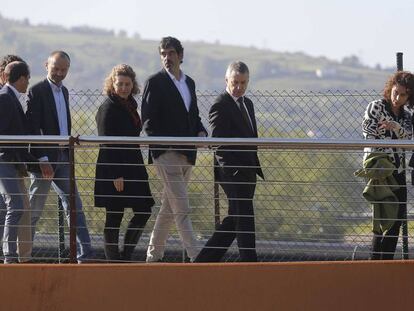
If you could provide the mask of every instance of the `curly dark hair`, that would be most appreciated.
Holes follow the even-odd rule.
[[[16,61],[22,61],[24,60],[20,57],[16,55],[10,54],[4,56],[3,57],[0,61],[0,75],[3,71],[4,72],[5,67],[10,63]]]
[[[117,76],[121,75],[122,76],[130,77],[133,83],[133,87],[131,92],[132,96],[138,94],[140,90],[139,91],[138,83],[136,79],[136,75],[132,67],[126,64],[120,64],[113,67],[110,74],[105,78],[104,84],[103,93],[107,95],[111,95],[115,94],[115,91],[113,85],[114,82],[116,77]]]
[[[414,76],[411,72],[405,71],[398,71],[389,77],[385,85],[383,92],[383,97],[387,102],[391,103],[391,90],[395,85],[399,85],[405,87],[409,96],[408,95],[407,103],[410,108],[413,108],[414,104]]]
[[[4,78],[4,71],[7,65],[12,62],[17,61],[23,62],[22,61],[24,60],[22,58],[16,55],[10,54],[3,56],[1,60],[0,61],[0,87],[5,83]]]
[[[163,37],[160,42],[158,47],[159,53],[161,53],[161,49],[167,49],[172,48],[176,51],[178,55],[183,55],[184,51],[184,49],[180,41],[176,38],[169,36],[167,37]]]

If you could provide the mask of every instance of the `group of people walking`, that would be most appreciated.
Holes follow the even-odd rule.
[[[257,262],[253,199],[255,191],[257,176],[264,178],[255,146],[217,146],[214,156],[214,178],[222,187],[228,199],[228,213],[204,247],[199,246],[192,227],[188,188],[192,166],[196,164],[197,150],[195,146],[171,145],[150,145],[149,163],[154,165],[162,184],[161,206],[151,233],[146,258],[147,263],[163,261],[165,248],[171,226],[175,224],[183,245],[191,262],[216,262],[221,260],[232,243],[237,240],[241,261]],[[126,64],[115,65],[105,80],[103,90],[106,97],[96,113],[97,135],[139,137],[143,131],[149,136],[192,137],[208,137],[208,132],[200,119],[194,80],[181,70],[184,54],[184,50],[179,39],[164,36],[158,46],[162,69],[147,79],[142,94],[141,117],[135,97],[140,92],[133,68]],[[63,145],[18,145],[0,145],[0,223],[4,224],[3,241],[4,263],[29,262],[37,223],[41,216],[51,186],[60,197],[69,223],[69,182],[68,147]],[[101,144],[98,156],[94,192],[95,206],[105,208],[104,248],[106,259],[112,262],[131,260],[134,250],[151,215],[154,201],[148,181],[148,176],[139,145],[123,144]],[[53,51],[46,62],[47,77],[29,89],[26,114],[19,100],[19,93],[26,93],[30,77],[29,66],[20,57],[9,55],[0,63],[0,76],[3,86],[0,92],[0,135],[71,135],[71,121],[68,90],[62,83],[68,72],[72,61],[65,51]],[[211,137],[246,138],[257,138],[258,134],[253,102],[245,94],[249,81],[249,69],[245,63],[237,60],[229,65],[225,74],[225,90],[215,100],[209,111]],[[411,73],[401,72],[394,75],[387,84],[383,99],[369,105],[364,118],[364,135],[368,138],[410,138],[412,131],[411,113],[404,107],[413,103],[414,80]],[[77,261],[82,262],[94,259],[89,233],[79,194],[75,188],[76,205]],[[398,237],[400,222],[396,221],[392,229],[385,232],[374,232],[373,259],[389,259],[381,253],[393,254]],[[400,185],[405,185],[403,150],[388,150],[395,167],[395,176]],[[133,210],[121,246],[119,241],[121,224],[126,207]],[[403,208],[406,200],[405,186],[397,195]],[[28,192],[24,182],[25,176],[30,176],[31,182]]]
[[[153,163],[163,186],[160,209],[151,234],[146,258],[147,262],[163,261],[165,247],[171,226],[175,224],[190,262],[219,261],[233,241],[237,238],[243,261],[256,261],[253,202],[257,174],[263,178],[256,147],[235,146],[225,153],[220,146],[216,154],[215,176],[229,197],[229,215],[202,250],[195,236],[190,217],[191,211],[187,189],[192,167],[196,161],[197,151],[196,146],[150,145],[149,163]],[[163,68],[146,81],[142,95],[141,118],[138,112],[138,105],[134,97],[139,91],[136,75],[132,67],[126,64],[116,65],[105,79],[104,86],[105,99],[99,108],[96,117],[98,135],[139,137],[142,130],[149,136],[192,137],[207,137],[208,132],[201,121],[197,104],[195,81],[180,69],[184,56],[184,50],[179,39],[164,36],[159,44],[158,50]],[[34,235],[51,186],[61,198],[69,222],[69,184],[68,147],[59,145],[35,145],[18,148],[2,145],[0,151],[0,190],[4,224],[3,243],[4,263],[30,262]],[[104,249],[107,260],[116,262],[120,260],[129,261],[151,214],[154,203],[148,181],[148,176],[139,145],[123,144],[101,144],[97,161],[94,196],[95,206],[105,208]],[[27,91],[30,77],[29,65],[18,57],[9,55],[3,59],[1,75],[4,83],[0,93],[0,135],[71,135],[71,122],[68,90],[62,83],[70,68],[70,57],[65,51],[53,51],[46,62],[47,78],[31,87],[28,92],[27,110],[24,114],[18,95]],[[232,62],[226,72],[226,92],[219,96],[210,112],[212,137],[257,137],[257,128],[252,101],[244,96],[249,80],[249,69],[243,62]],[[76,188],[77,262],[93,261],[94,256],[80,196]],[[123,245],[119,245],[120,228],[125,208],[132,208],[133,213],[124,236]],[[31,181],[29,192],[25,187],[23,178],[30,175]]]

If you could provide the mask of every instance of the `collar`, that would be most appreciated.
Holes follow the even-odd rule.
[[[186,81],[186,76],[182,70],[180,70],[180,78],[181,79],[177,80],[176,77],[167,70],[165,70],[172,80],[181,83]]]
[[[21,93],[12,85],[8,83],[4,84],[7,85],[14,93],[17,98],[19,98]]]
[[[62,87],[63,85],[61,82],[60,85],[58,85],[56,84],[47,77],[47,80],[53,91],[62,91]]]
[[[239,97],[234,97],[234,96],[230,94],[230,93],[226,88],[226,91],[230,97],[234,100],[237,105],[238,105],[237,99],[238,101]],[[243,97],[242,95],[241,97]]]

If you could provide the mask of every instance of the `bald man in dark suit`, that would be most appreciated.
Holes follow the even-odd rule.
[[[48,77],[29,88],[26,114],[33,135],[51,135],[70,136],[72,127],[69,103],[69,93],[63,82],[69,70],[71,61],[69,55],[63,51],[53,51],[49,56],[45,65]],[[69,159],[69,150],[67,146],[53,146],[53,148],[49,145],[47,149],[37,146],[32,148],[33,152],[41,162],[52,163],[54,176],[52,180],[45,180],[35,173],[31,174],[30,197],[30,204],[32,212],[32,228],[35,229],[43,211],[51,186],[61,199],[68,224],[70,220],[69,203],[70,184],[69,179],[70,174]],[[93,252],[89,233],[81,199],[76,186],[75,187],[77,255],[78,263],[86,262],[93,257]]]

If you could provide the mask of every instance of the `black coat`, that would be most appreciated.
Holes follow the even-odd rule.
[[[96,169],[96,177],[94,194],[95,198],[95,206],[102,207],[122,208],[127,207],[142,207],[143,209],[154,205],[154,201],[152,197],[148,181],[148,176],[139,145],[118,145],[102,144],[99,152]],[[98,135],[103,136],[129,136],[136,137],[140,136],[141,126],[138,129],[135,125],[132,117],[126,108],[114,98],[108,97],[99,108],[96,117],[98,131]],[[120,192],[116,191],[113,180],[120,177],[124,177],[124,191]]]
[[[251,121],[253,126],[253,132],[243,119],[240,109],[229,93],[225,92],[217,97],[209,112],[209,119],[212,132],[211,136],[219,138],[257,138],[258,136],[254,108],[253,104],[249,98],[244,97],[244,102]],[[245,167],[255,167],[256,174],[264,178],[259,159],[257,155],[257,146],[220,146],[215,153],[215,175],[218,180],[220,175],[216,170],[221,169],[230,175],[234,175],[238,169]]]
[[[25,114],[19,101],[12,89],[6,85],[0,90],[0,135],[30,135],[29,128]],[[37,158],[28,151],[27,145],[23,144],[16,144],[16,148],[13,148],[14,144],[6,143],[4,147],[0,146],[0,157],[3,161],[10,162],[32,162],[36,163],[38,162]],[[38,164],[29,166],[29,170],[39,172]],[[16,165],[21,172],[25,172],[25,169],[22,163]]]
[[[148,136],[197,137],[199,132],[203,132],[207,133],[201,121],[197,104],[197,100],[194,81],[188,76],[186,76],[186,83],[189,89],[191,96],[191,102],[189,111],[187,111],[183,100],[177,88],[167,72],[164,69],[148,78],[144,88],[142,100],[142,113],[143,127]],[[151,155],[154,159],[166,151],[164,149],[173,148],[185,155],[191,164],[195,164],[196,158],[196,148],[193,146],[169,146],[151,145]]]
[[[39,82],[30,88],[28,94],[27,107],[27,111],[26,113],[30,127],[31,133],[33,135],[61,135],[59,126],[58,113],[57,115],[56,105],[52,89],[48,80],[44,79],[43,81]],[[32,148],[32,152],[39,158],[46,156],[48,157],[49,162],[56,162],[58,155],[58,149],[49,147],[53,146],[49,144],[45,149],[40,145],[36,145],[36,148]],[[69,94],[66,87],[62,85],[62,90],[65,101],[66,107],[68,131],[68,135],[71,135],[71,116],[69,106]]]

